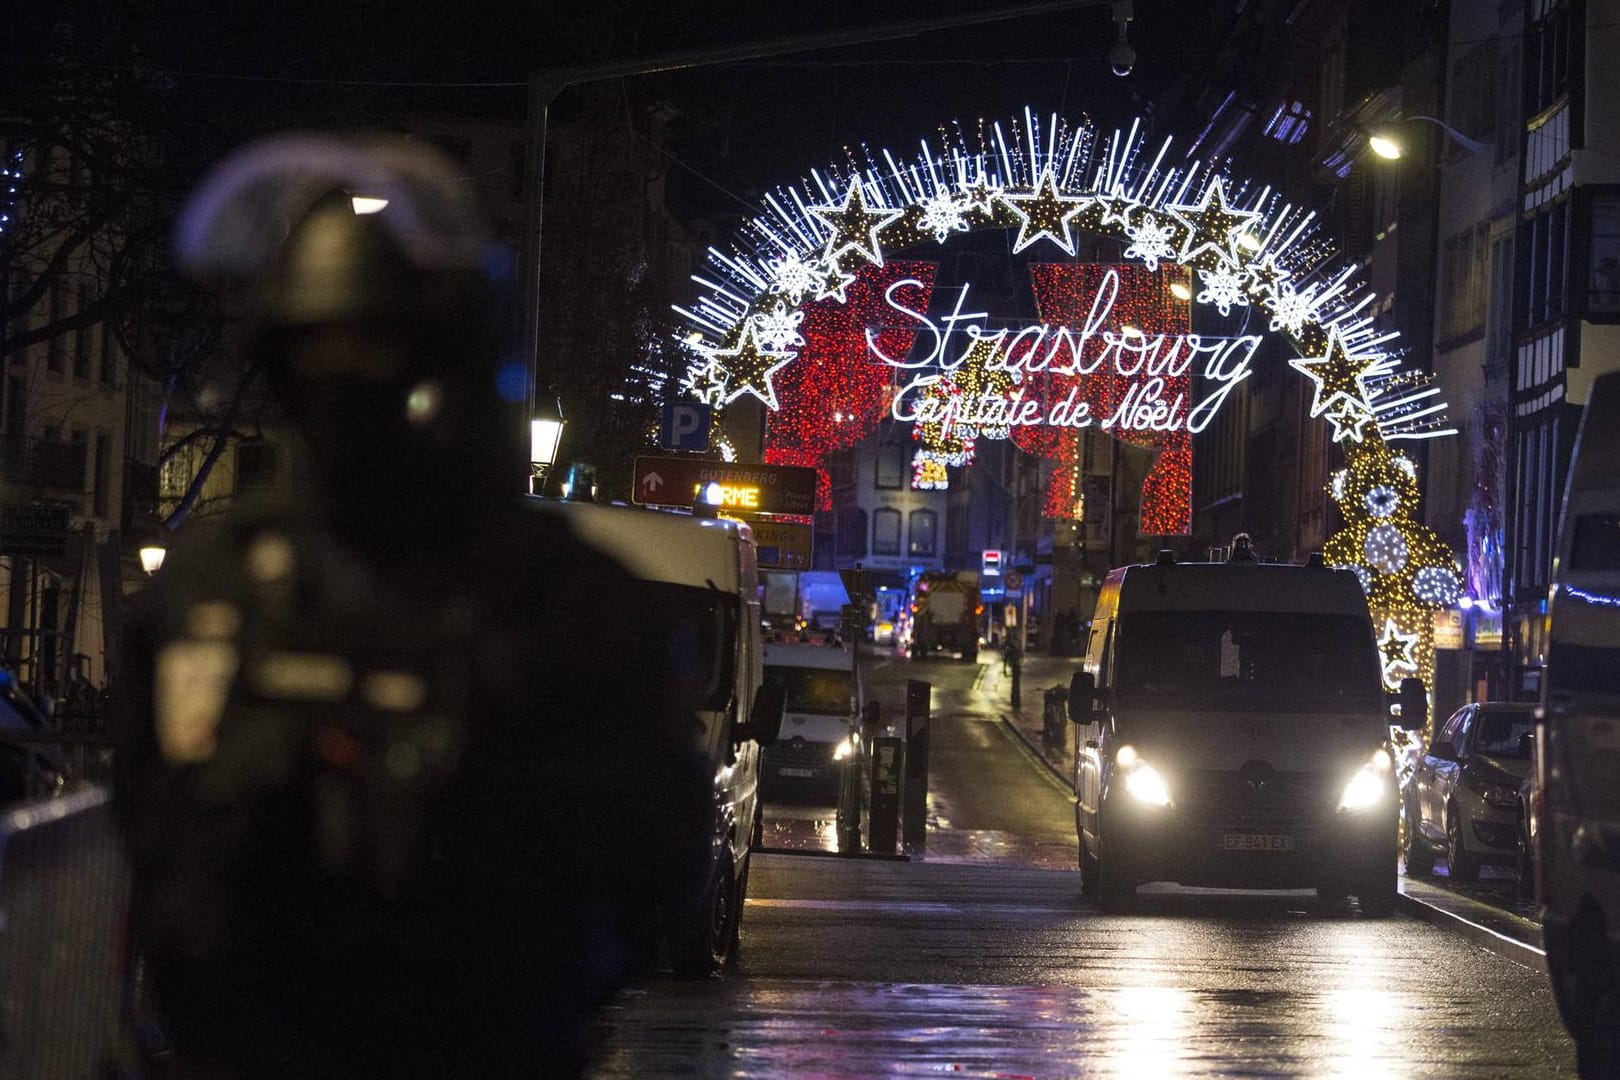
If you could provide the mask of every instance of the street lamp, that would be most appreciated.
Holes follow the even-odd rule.
[[[150,576],[156,574],[163,564],[166,554],[166,548],[159,542],[155,541],[141,547],[138,552],[139,558],[143,571]]]
[[[1430,116],[1416,115],[1403,117],[1396,121],[1381,125],[1368,132],[1367,139],[1369,148],[1378,156],[1387,160],[1397,160],[1405,156],[1406,150],[1396,129],[1397,124],[1409,121],[1423,121],[1434,125],[1442,130],[1460,147],[1471,154],[1483,154],[1487,144],[1471,138],[1438,119]]]
[[[546,473],[556,459],[565,422],[562,415],[560,401],[556,401],[554,406],[549,408],[542,403],[530,423],[530,454],[531,474],[530,493],[543,495]]]

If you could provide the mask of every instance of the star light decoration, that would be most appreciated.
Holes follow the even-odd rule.
[[[1090,199],[1066,196],[1060,193],[1053,172],[1049,168],[1040,174],[1033,191],[1027,194],[1002,194],[999,199],[1019,219],[1019,233],[1013,244],[1013,252],[1017,253],[1043,238],[1049,239],[1070,256],[1075,255],[1075,244],[1071,229],[1073,221],[1089,203]]]
[[[723,390],[718,391],[720,404],[726,404],[745,394],[751,394],[772,409],[777,408],[777,400],[771,377],[794,359],[797,353],[773,348],[761,342],[757,325],[751,322],[745,324],[738,342],[729,348],[696,347],[708,360],[709,381],[711,388],[719,382],[718,376],[724,376]]]
[[[865,195],[859,181],[851,181],[841,205],[810,206],[808,211],[832,231],[822,252],[830,265],[851,250],[867,261],[879,266],[884,264],[878,235],[883,228],[904,216],[904,211],[881,208],[875,212],[868,208]]]

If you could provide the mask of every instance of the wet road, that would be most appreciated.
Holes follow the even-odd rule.
[[[602,1016],[596,1077],[750,1077],[857,1078],[946,1074],[967,1077],[1166,1076],[1573,1076],[1572,1049],[1558,1022],[1545,976],[1410,918],[1365,921],[1351,908],[1320,908],[1311,894],[1250,894],[1148,887],[1135,917],[1108,917],[1080,898],[1073,862],[1072,809],[1063,791],[999,723],[996,703],[973,691],[975,670],[963,665],[900,663],[873,673],[886,708],[909,674],[935,683],[931,821],[926,857],[908,862],[787,854],[760,854],[754,862],[737,969],[721,982],[695,985],[649,976]],[[773,806],[766,843],[803,837],[806,807]]]

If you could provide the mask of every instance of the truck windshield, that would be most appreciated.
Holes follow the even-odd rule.
[[[1122,617],[1115,663],[1115,700],[1124,707],[1221,711],[1303,712],[1382,711],[1382,684],[1373,641],[1366,622],[1347,616],[1296,613],[1167,611],[1132,613]]]
[[[665,653],[684,699],[699,702],[699,707],[714,710],[727,708],[733,691],[734,631],[737,622],[736,599],[718,591],[702,587],[646,580],[635,583],[641,599],[638,610],[662,616],[666,639]]]
[[[764,672],[766,684],[783,686],[786,696],[785,711],[805,714],[847,716],[851,709],[851,676],[849,672],[832,669],[775,666],[767,665]]]

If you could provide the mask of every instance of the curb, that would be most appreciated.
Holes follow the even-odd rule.
[[[1481,915],[1529,932],[1534,930],[1534,923],[1507,914],[1480,902],[1447,894],[1447,906],[1431,903],[1400,890],[1397,894],[1397,910],[1441,929],[1456,933],[1477,946],[1544,974],[1547,970],[1545,951],[1538,946],[1475,921],[1462,911],[1452,910],[1450,905],[1479,909]]]
[[[1403,914],[1459,935],[1480,947],[1544,974],[1547,970],[1545,951],[1532,943],[1494,929],[1470,918],[1464,911],[1452,908],[1479,909],[1480,915],[1521,930],[1533,931],[1533,924],[1476,901],[1446,893],[1447,906],[1428,902],[1401,890],[1396,897],[1396,909]],[[1001,721],[1021,742],[1034,760],[1038,761],[1061,783],[1067,786],[1068,780],[1044,755],[1039,746],[1006,714],[1001,713]],[[1405,881],[1402,877],[1401,886],[1404,891]]]

